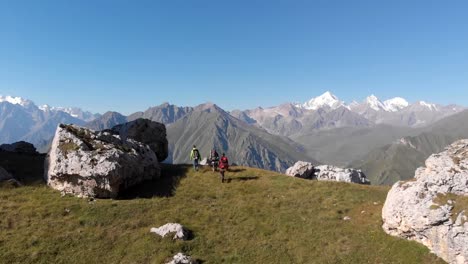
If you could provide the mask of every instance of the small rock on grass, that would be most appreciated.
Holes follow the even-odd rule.
[[[176,239],[183,240],[187,240],[189,232],[180,224],[176,223],[169,223],[157,228],[154,228],[154,227],[150,229],[150,232],[155,233],[163,237],[171,233],[175,233],[174,237],[173,238],[175,241]]]
[[[166,263],[167,264],[193,264],[197,263],[196,261],[192,260],[192,258],[191,257],[179,252],[174,256],[173,257],[171,261]]]

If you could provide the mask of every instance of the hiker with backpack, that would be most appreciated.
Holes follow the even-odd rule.
[[[222,153],[222,156],[219,162],[220,175],[221,177],[222,183],[224,183],[224,175],[226,170],[228,169],[229,165],[228,159],[225,155],[225,153]]]
[[[193,145],[193,149],[191,151],[190,155],[190,159],[193,160],[193,167],[195,171],[198,171],[199,166],[199,162],[200,158],[201,157],[199,152],[195,145]]]
[[[211,164],[213,172],[214,170],[215,172],[218,166],[219,158],[219,156],[216,150],[213,148],[210,153],[210,157],[209,157]]]

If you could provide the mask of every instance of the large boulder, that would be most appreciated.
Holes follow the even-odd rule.
[[[450,263],[468,263],[468,220],[467,216],[468,208],[468,140],[460,140],[447,147],[442,153],[432,155],[425,161],[425,166],[416,170],[414,180],[406,181],[400,181],[394,184],[388,194],[386,201],[382,210],[383,228],[387,234],[417,241],[425,245],[440,257]]]
[[[302,178],[307,179],[313,179],[314,177],[314,167],[311,162],[298,161],[291,167],[286,170],[286,174],[290,176]]]
[[[0,145],[0,150],[11,152],[23,153],[32,154],[38,154],[37,150],[36,149],[33,144],[24,141],[21,141],[10,144],[4,144]]]
[[[168,154],[168,142],[166,134],[166,128],[164,124],[163,124],[146,119],[136,119],[136,120],[123,124],[115,126],[111,129],[113,132],[119,134],[122,140],[126,140],[127,138],[131,138],[139,142],[149,145],[151,149],[155,152],[159,162],[163,161],[167,158]]]
[[[45,178],[48,185],[67,194],[71,194],[80,197],[114,198],[124,189],[149,179],[160,178],[160,167],[156,156],[149,146],[131,139],[123,140],[117,135],[113,135],[108,132],[99,132],[73,125],[66,125],[60,124],[57,128],[51,147],[45,162]]]
[[[286,170],[286,174],[293,177],[297,177],[307,179],[314,179],[322,181],[337,181],[354,183],[365,184],[370,184],[369,181],[361,170],[357,170],[350,168],[341,168],[329,165],[325,165],[313,166],[311,162],[298,161],[291,167]]]

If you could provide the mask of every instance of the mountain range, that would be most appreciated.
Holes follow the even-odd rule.
[[[183,107],[166,103],[126,116],[116,112],[107,112],[101,115],[75,108],[52,107],[45,105],[38,107],[31,101],[17,97],[0,96],[0,143],[10,143],[21,140],[28,141],[36,145],[40,151],[46,151],[58,123],[71,123],[99,130],[110,128],[116,125],[140,118],[145,118],[166,124],[170,151],[167,163],[189,163],[188,154],[193,144],[198,146],[201,153],[207,156],[212,147],[226,153],[233,163],[279,171],[283,171],[297,160],[306,160],[317,164],[323,163],[341,166],[352,166],[363,169],[373,184],[390,184],[399,179],[411,178],[413,167],[420,166],[423,160],[434,151],[439,150],[456,139],[465,135],[462,125],[468,118],[464,107],[455,105],[446,106],[420,101],[411,104],[401,97],[397,97],[383,101],[372,95],[361,102],[354,101],[348,104],[329,92],[301,103],[287,103],[274,107],[227,111],[212,103]]]

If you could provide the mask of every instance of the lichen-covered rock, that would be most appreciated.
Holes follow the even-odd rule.
[[[127,138],[131,138],[139,142],[149,145],[151,149],[155,152],[159,162],[163,161],[167,158],[168,154],[168,142],[166,134],[166,128],[164,124],[156,122],[146,119],[136,119],[136,120],[123,124],[115,126],[111,130],[116,133],[119,134],[122,140],[126,140]]]
[[[188,233],[189,233],[181,224],[175,223],[169,223],[157,228],[152,228],[151,227],[150,232],[155,233],[163,237],[164,237],[169,234],[174,234],[174,235],[173,239],[186,240],[188,239]]]
[[[366,177],[362,171],[349,168],[345,168],[345,169],[329,165],[325,165],[313,166],[312,163],[302,161],[298,161],[291,167],[286,170],[286,174],[290,176],[303,178],[306,179],[314,179],[324,181],[336,181],[356,183],[363,184],[370,184],[369,180]]]
[[[297,161],[294,165],[286,170],[286,175],[307,179],[312,179],[314,176],[314,167],[311,162]]]
[[[0,145],[0,150],[12,152],[22,153],[33,154],[38,154],[37,150],[36,149],[33,144],[24,141],[21,141],[10,144],[4,144]]]
[[[431,155],[425,162],[426,167],[418,168],[415,173],[415,179],[405,182],[400,181],[394,184],[388,194],[386,201],[382,210],[383,228],[388,234],[417,241],[425,245],[440,257],[450,263],[468,263],[468,220],[467,216],[468,206],[468,140],[460,140],[447,147],[442,153]]]
[[[167,264],[193,264],[197,263],[196,261],[192,260],[192,258],[191,257],[179,252],[174,256],[173,256],[172,260],[166,263]]]
[[[45,162],[45,178],[49,186],[64,193],[82,197],[112,198],[117,196],[119,192],[144,180],[159,178],[160,174],[160,167],[156,156],[149,146],[131,139],[121,140],[119,136],[106,132],[98,132],[73,125],[66,125],[60,124],[57,128],[55,136]]]

